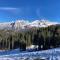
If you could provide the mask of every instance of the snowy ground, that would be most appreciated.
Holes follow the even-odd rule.
[[[42,59],[49,60],[60,60],[60,48],[55,48],[57,49],[53,49],[42,51],[30,52],[19,52],[19,49],[14,50],[10,51],[6,51],[0,52],[0,60],[38,60]]]

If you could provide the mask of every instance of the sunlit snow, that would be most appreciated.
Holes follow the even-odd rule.
[[[31,52],[23,51],[25,52],[20,52],[20,50],[19,49],[8,51],[6,51],[0,52],[0,60],[30,60],[39,59],[52,60],[60,60],[60,48],[57,48],[53,49],[46,50],[42,51],[44,50],[40,51]]]

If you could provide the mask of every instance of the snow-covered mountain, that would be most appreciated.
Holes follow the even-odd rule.
[[[0,23],[0,29],[17,29],[17,30],[30,28],[35,27],[47,27],[51,25],[55,25],[60,23],[56,22],[51,22],[47,20],[35,20],[31,22],[24,20],[17,20],[14,22],[8,22]]]
[[[12,27],[11,23],[13,22],[3,22],[5,23],[0,23],[0,29],[11,29]]]
[[[15,22],[15,29],[23,29],[36,27],[47,27],[51,25],[55,25],[60,23],[57,22],[51,22],[47,20],[36,20],[31,22],[23,20],[19,20]]]
[[[51,22],[47,20],[36,20],[32,22],[31,25],[31,26],[35,27],[33,26],[38,27],[47,27],[51,25],[55,25],[60,23],[55,22]]]

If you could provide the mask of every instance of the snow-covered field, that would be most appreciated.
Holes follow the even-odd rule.
[[[6,51],[0,52],[0,60],[38,60],[42,59],[49,60],[60,60],[60,48],[54,48],[56,49],[52,49],[41,51],[30,52],[24,51],[26,52],[19,52],[19,49],[14,50],[10,51]]]

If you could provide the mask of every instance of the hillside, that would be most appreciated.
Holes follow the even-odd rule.
[[[3,49],[8,49],[9,50],[19,48],[23,50],[26,50],[26,46],[27,47],[31,45],[38,45],[38,49],[36,50],[44,50],[52,48],[59,47],[60,45],[60,25],[53,25],[46,27],[41,27],[43,28],[37,27],[39,28],[34,27],[25,31],[21,31],[9,30],[3,30],[5,29],[1,30],[0,31],[0,49],[5,50]]]

